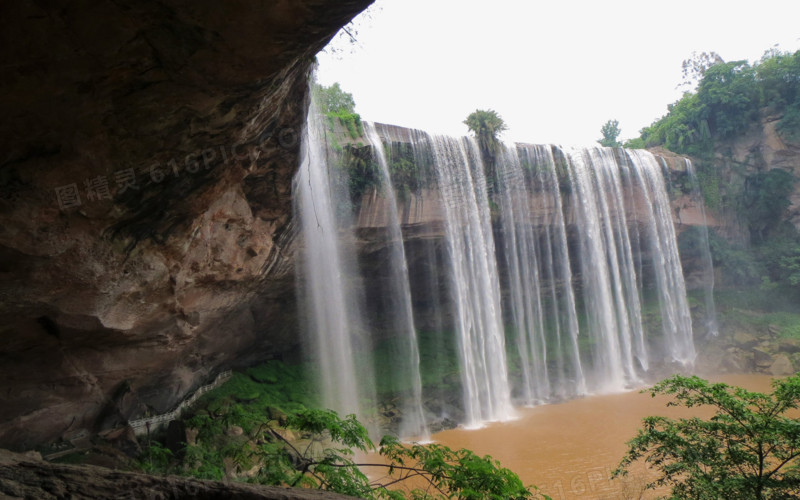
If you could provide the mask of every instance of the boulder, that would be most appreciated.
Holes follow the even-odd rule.
[[[755,368],[754,357],[752,352],[748,352],[737,348],[729,348],[726,356],[723,360],[723,368],[732,373],[745,373],[752,372]]]
[[[769,367],[773,364],[774,360],[773,355],[761,348],[756,348],[752,350],[754,358],[754,362],[757,369],[765,369]]]
[[[800,342],[796,339],[781,339],[778,343],[778,350],[781,352],[787,353],[789,354],[800,353]]]
[[[759,344],[759,339],[753,335],[749,333],[745,332],[737,332],[733,335],[732,339],[735,346],[745,349],[748,349],[754,347]]]
[[[774,361],[768,370],[768,373],[774,376],[785,376],[792,375],[796,372],[793,364],[787,355],[783,354],[778,354],[774,359]]]

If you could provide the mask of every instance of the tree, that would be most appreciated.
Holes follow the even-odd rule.
[[[355,113],[355,104],[352,94],[342,90],[339,83],[335,82],[329,88],[315,83],[312,88],[321,112],[324,114],[330,114]]]
[[[716,52],[701,52],[700,54],[693,52],[690,58],[682,61],[682,83],[678,85],[678,88],[683,87],[687,90],[693,89],[702,79],[708,69],[716,64],[725,62]]]
[[[355,103],[352,94],[342,90],[338,82],[333,83],[330,87],[325,87],[314,82],[312,85],[312,95],[320,111],[327,119],[330,130],[334,130],[334,121],[338,121],[347,131],[350,136],[354,140],[363,135],[363,129],[360,115],[355,112]]]
[[[501,145],[498,135],[507,129],[506,124],[496,111],[490,109],[488,110],[477,110],[470,114],[464,122],[474,134],[478,143],[483,161],[484,169],[488,187],[490,193],[493,192],[498,181],[496,170],[496,157]]]
[[[485,160],[493,161],[500,146],[500,141],[498,135],[507,129],[506,124],[496,111],[490,109],[488,110],[477,110],[470,114],[464,122],[468,127],[470,131],[474,133]]]
[[[200,478],[222,479],[223,473],[234,465],[238,472],[257,471],[252,480],[262,484],[322,489],[366,499],[459,499],[468,500],[549,498],[523,485],[518,476],[488,456],[481,457],[466,449],[453,450],[443,445],[424,445],[400,443],[396,438],[384,437],[377,449],[365,429],[353,414],[341,419],[333,410],[303,409],[284,415],[278,420],[266,419],[233,403],[217,414],[204,413],[187,420],[187,426],[198,430],[196,444],[188,446],[183,464],[167,464],[169,457],[163,454],[160,446],[145,454],[140,466],[150,472],[180,470]],[[365,452],[378,452],[386,459],[365,463],[355,462],[354,450]],[[238,437],[230,437],[224,432],[231,424],[241,427],[245,434]],[[385,470],[379,479],[370,480],[362,470]]]
[[[601,127],[602,138],[596,141],[604,147],[619,147],[623,145],[618,139],[621,132],[618,120],[609,120]]]
[[[369,438],[366,430],[352,414],[342,420],[332,410],[306,410],[289,417],[285,427],[301,433],[310,433],[314,442],[325,444],[316,449],[310,445],[301,450],[284,438],[283,434],[274,429],[267,429],[280,450],[277,454],[274,446],[263,448],[267,452],[259,457],[272,466],[261,469],[272,477],[272,484],[287,484],[291,486],[306,486],[330,490],[362,498],[379,498],[402,499],[408,494],[413,499],[455,498],[466,500],[494,499],[501,500],[534,498],[534,493],[524,486],[518,476],[489,457],[479,457],[471,451],[463,449],[454,451],[443,445],[406,445],[391,437],[384,437],[380,445],[380,454],[388,459],[388,463],[355,463],[352,450],[374,451],[375,447]],[[375,468],[387,470],[390,474],[383,479],[371,482],[360,469]],[[420,480],[426,487],[412,487],[406,492],[396,489],[396,485],[410,479]]]
[[[800,376],[773,381],[774,390],[770,395],[754,392],[720,383],[712,384],[697,377],[674,376],[659,383],[650,390],[652,395],[671,395],[676,399],[667,406],[710,406],[716,411],[708,421],[699,418],[677,419],[655,416],[645,418],[635,438],[628,442],[629,449],[613,476],[625,475],[633,463],[643,459],[658,475],[657,479],[647,485],[648,489],[665,486],[671,487],[671,498],[708,500],[724,498],[750,500],[800,498],[800,421],[785,415],[788,411],[799,408],[800,400]]]

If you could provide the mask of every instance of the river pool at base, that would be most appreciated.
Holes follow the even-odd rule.
[[[611,471],[616,467],[626,451],[626,442],[635,436],[643,418],[650,415],[661,415],[670,417],[711,416],[710,409],[666,407],[667,397],[652,398],[649,393],[632,392],[592,396],[561,403],[518,409],[519,418],[513,421],[489,424],[478,430],[455,429],[441,432],[432,437],[435,442],[454,448],[468,448],[480,455],[490,455],[507,468],[517,473],[525,484],[537,485],[541,491],[556,500],[579,499],[630,499],[651,498],[655,496],[653,492],[642,495],[643,480],[642,471],[622,480],[610,480]],[[771,376],[751,374],[710,377],[712,381],[741,386],[758,392],[771,392]]]

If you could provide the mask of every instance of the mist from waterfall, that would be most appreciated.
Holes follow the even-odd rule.
[[[714,292],[715,280],[712,256],[710,251],[709,234],[704,201],[695,169],[692,163],[689,159],[685,159],[686,170],[689,175],[692,187],[692,198],[695,204],[699,207],[702,223],[699,227],[699,239],[698,246],[701,251],[703,263],[705,293],[704,293],[706,313],[706,325],[707,335],[714,337],[719,334],[719,328],[714,297]]]

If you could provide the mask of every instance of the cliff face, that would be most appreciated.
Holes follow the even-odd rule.
[[[747,176],[767,172],[774,169],[781,169],[791,173],[795,180],[800,179],[800,144],[787,141],[775,129],[781,117],[766,115],[762,117],[761,123],[754,126],[744,135],[733,140],[722,142],[715,147],[714,167],[722,173],[722,184],[731,191],[738,189],[744,192],[748,186],[741,187]],[[795,226],[800,229],[800,183],[795,182],[793,193],[790,198],[791,204],[783,216]]]
[[[220,368],[290,349],[297,344],[291,325],[275,321],[274,313],[292,308],[291,244],[291,187],[305,115],[308,71],[315,53],[370,0],[308,0],[272,2],[152,1],[125,3],[101,0],[63,4],[12,2],[1,5],[0,82],[0,342],[0,444],[18,449],[108,426],[144,412],[163,412]]]

